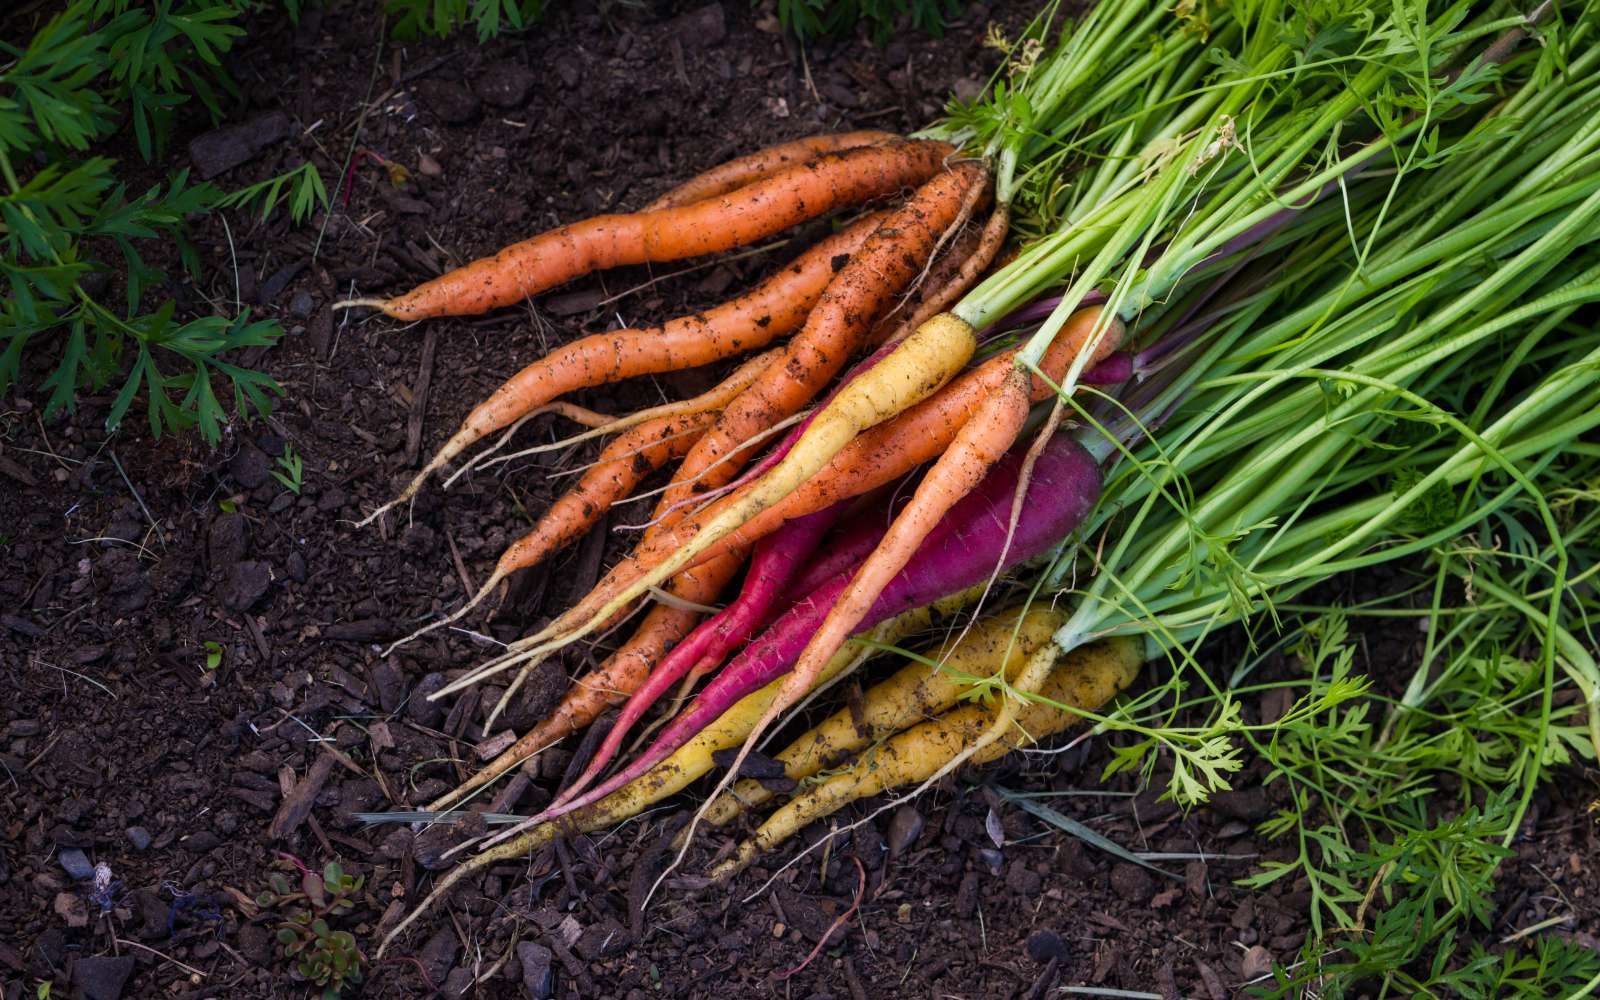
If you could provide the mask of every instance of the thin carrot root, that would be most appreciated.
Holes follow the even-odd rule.
[[[932,780],[932,776],[947,769],[979,733],[999,727],[1000,734],[979,751],[964,755],[973,764],[983,764],[1071,727],[1084,713],[1097,711],[1135,680],[1141,661],[1138,640],[1123,637],[1083,647],[1058,662],[1055,648],[1046,642],[1029,659],[1028,669],[1042,663],[1044,673],[1035,698],[1007,720],[995,706],[970,705],[950,710],[935,719],[909,728],[860,756],[851,768],[806,791],[775,812],[735,854],[709,872],[714,879],[725,880],[812,822],[848,804],[898,786]]]
[[[696,397],[646,408],[594,425],[584,432],[547,444],[532,447],[488,460],[529,417],[520,418],[493,447],[480,456],[477,464],[484,467],[506,463],[524,457],[565,449],[595,438],[616,435],[648,421],[720,409],[730,400],[749,385],[780,354],[780,349],[774,348],[748,359],[718,385]],[[455,475],[444,483],[447,488]]]
[[[645,206],[644,212],[692,204],[727,193],[770,176],[786,167],[815,161],[820,155],[899,140],[893,133],[865,130],[845,133],[816,135],[769,147],[718,165],[669,190]]]
[[[359,297],[333,302],[331,309],[341,310],[359,307],[366,307],[382,309],[388,304],[388,299],[376,297]]]
[[[839,764],[851,755],[912,725],[950,709],[973,690],[973,685],[1002,669],[1007,680],[1013,679],[1036,650],[1046,643],[1065,620],[1066,613],[1044,603],[983,618],[927,656],[939,666],[931,669],[923,659],[914,659],[869,690],[856,711],[844,708],[797,738],[773,759],[784,765],[784,777],[800,782]],[[762,805],[775,795],[754,779],[741,779],[708,810],[704,819],[712,825],[723,826],[745,810]]]

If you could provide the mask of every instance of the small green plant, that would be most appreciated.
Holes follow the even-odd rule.
[[[302,220],[327,195],[312,165],[229,197],[209,183],[192,183],[185,169],[139,192],[120,178],[116,161],[90,152],[131,125],[135,147],[146,162],[162,155],[180,112],[196,100],[215,122],[222,117],[222,97],[236,91],[220,60],[243,34],[244,14],[274,5],[262,0],[74,0],[38,28],[24,47],[0,40],[0,265],[8,293],[0,297],[0,395],[24,379],[26,357],[47,356],[52,367],[36,387],[46,393],[45,416],[72,409],[78,392],[120,385],[106,419],[114,430],[141,397],[153,434],[195,426],[215,444],[225,418],[213,381],[219,377],[232,386],[235,412],[243,418],[266,412],[279,388],[273,379],[222,360],[230,350],[273,344],[283,332],[274,321],[252,321],[248,312],[179,321],[174,300],[148,301],[169,276],[145,260],[145,247],[174,245],[183,271],[198,277],[199,257],[185,236],[188,219],[233,203],[260,202],[268,213],[287,184],[291,214]],[[286,2],[291,17],[298,3]]]
[[[307,161],[294,169],[225,195],[218,202],[219,207],[259,208],[261,221],[266,221],[283,200],[287,188],[287,202],[292,222],[298,225],[309,219],[315,210],[328,208],[329,197],[318,169],[313,162]]]
[[[361,983],[368,963],[350,932],[333,929],[328,920],[352,912],[365,878],[344,873],[338,862],[328,862],[320,874],[290,860],[299,873],[298,887],[292,884],[287,874],[277,871],[268,878],[272,890],[259,893],[256,903],[264,909],[279,913],[276,935],[286,958],[294,963],[295,976],[321,987],[323,1000],[336,1000],[346,986]]]
[[[209,672],[217,669],[222,663],[224,656],[224,647],[215,641],[207,640],[203,644],[206,651],[205,662],[205,670]]]
[[[303,459],[294,449],[292,444],[285,443],[283,452],[277,459],[278,470],[271,471],[271,475],[287,489],[296,495],[300,495],[303,479]]]
[[[49,1000],[53,986],[53,981],[39,981],[36,986],[35,991],[35,996],[36,1000]]]

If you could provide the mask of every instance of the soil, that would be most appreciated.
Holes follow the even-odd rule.
[[[500,551],[590,452],[563,453],[420,497],[411,514],[362,531],[350,523],[388,497],[472,405],[528,359],[578,332],[704,307],[736,291],[801,244],[686,268],[620,270],[566,287],[530,308],[406,329],[329,309],[344,293],[395,290],[557,222],[642,204],[675,182],[737,153],[806,133],[857,126],[909,130],[935,116],[946,93],[974,93],[998,57],[980,43],[989,20],[1015,28],[1033,4],[969,7],[942,40],[902,33],[882,48],[856,37],[800,48],[746,4],[560,6],[526,38],[386,44],[374,3],[308,11],[299,27],[261,20],[231,61],[244,93],[246,128],[202,137],[200,121],[151,176],[193,162],[233,189],[313,158],[333,187],[351,144],[361,150],[326,219],[204,222],[195,233],[207,280],[168,289],[192,315],[241,303],[282,321],[288,336],[241,359],[270,373],[285,390],[271,419],[232,426],[219,448],[130,426],[106,435],[107,397],[83,399],[74,416],[48,424],[25,395],[0,402],[0,998],[33,997],[39,981],[89,997],[303,997],[253,900],[290,855],[315,866],[334,859],[365,882],[340,926],[371,943],[433,884],[408,828],[363,825],[350,814],[427,802],[467,773],[495,688],[436,704],[420,696],[577,596],[629,539],[605,526],[550,566],[515,582],[497,614],[380,658],[378,644],[461,602]],[[689,798],[605,834],[563,842],[465,886],[368,975],[363,997],[521,996],[1044,997],[1060,986],[1218,999],[1231,995],[1268,960],[1292,962],[1306,937],[1306,886],[1286,881],[1249,893],[1234,881],[1289,849],[1254,832],[1275,801],[1249,771],[1212,806],[1183,814],[1125,776],[1099,781],[1107,754],[1095,740],[1069,753],[1028,756],[953,780],[907,809],[882,815],[764,884],[792,849],[719,890],[693,877],[731,837],[706,837],[643,913],[637,907]],[[1600,931],[1592,775],[1575,774],[1539,796],[1505,871],[1488,940],[1569,911],[1580,915],[1564,930],[1592,943]],[[1151,873],[1072,839],[999,798],[998,790],[1094,789],[1119,795],[1055,799],[1061,811],[1129,849],[1209,855]],[[582,394],[581,402],[616,413],[704,388],[712,376],[694,372]],[[1421,641],[1404,623],[1363,637],[1362,666],[1379,677],[1407,677]],[[525,727],[601,648],[554,663],[512,710],[510,724]],[[561,747],[500,808],[526,812],[546,801],[574,756]],[[856,896],[858,859],[868,882],[859,910],[807,967],[784,980]],[[288,447],[305,461],[298,495],[272,476]],[[115,883],[97,900],[72,869],[104,862]],[[405,168],[398,187],[381,159]]]

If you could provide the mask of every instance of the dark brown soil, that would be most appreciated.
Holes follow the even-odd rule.
[[[972,7],[942,41],[907,35],[880,49],[857,39],[800,49],[742,3],[694,8],[564,5],[528,38],[386,46],[370,3],[310,12],[300,27],[261,22],[234,62],[253,114],[286,113],[286,138],[218,179],[235,188],[313,157],[332,186],[352,142],[410,172],[398,189],[375,157],[361,154],[331,216],[299,229],[233,218],[232,238],[212,219],[197,234],[209,282],[173,290],[192,312],[241,302],[282,320],[289,336],[246,359],[282,382],[285,396],[271,420],[234,428],[216,451],[189,437],[153,439],[135,423],[109,439],[102,427],[109,399],[85,399],[74,417],[46,425],[25,395],[0,402],[0,998],[33,997],[39,980],[99,996],[132,959],[126,997],[304,997],[251,903],[283,851],[316,866],[335,858],[367,880],[356,910],[339,921],[368,946],[427,890],[435,877],[415,861],[408,829],[361,826],[349,813],[422,804],[466,773],[493,689],[436,707],[417,696],[491,647],[460,630],[420,642],[385,661],[375,645],[456,604],[560,485],[545,474],[585,461],[583,453],[422,495],[412,515],[366,531],[349,524],[388,496],[477,399],[552,343],[633,318],[661,318],[725,298],[796,246],[675,274],[632,269],[578,283],[527,309],[403,330],[329,310],[345,292],[395,290],[554,223],[644,202],[671,184],[730,155],[793,136],[854,125],[908,130],[936,115],[944,94],[976,87],[997,58],[979,44],[989,19],[1015,25],[1033,5]],[[1123,777],[1101,784],[1104,749],[1016,760],[955,781],[917,803],[922,832],[890,859],[885,845],[912,817],[882,816],[757,892],[771,870],[751,870],[729,890],[698,890],[694,875],[727,838],[710,837],[642,915],[636,906],[688,799],[604,835],[576,838],[468,885],[403,942],[404,959],[374,968],[362,996],[431,996],[423,976],[452,996],[526,997],[550,962],[556,996],[1045,997],[1058,984],[1221,999],[1244,982],[1246,954],[1293,962],[1307,932],[1305,886],[1286,882],[1252,895],[1232,881],[1288,849],[1253,832],[1274,805],[1248,772],[1215,806],[1184,815]],[[1569,933],[1600,935],[1592,779],[1578,774],[1538,800],[1504,879],[1490,940],[1562,912],[1580,914]],[[504,640],[542,620],[584,589],[628,536],[600,531],[546,569],[516,582],[499,617],[472,626]],[[993,787],[1123,792],[1055,800],[1061,810],[1129,849],[1217,855],[1165,864],[1172,878],[1115,860],[1001,802]],[[584,403],[616,413],[706,385],[700,372],[585,394]],[[1361,665],[1377,676],[1409,676],[1414,633],[1369,634]],[[519,727],[540,715],[563,679],[603,649],[558,664],[511,713]],[[856,895],[856,857],[869,887],[858,913],[805,970],[781,982]],[[63,864],[107,863],[118,883],[105,915]],[[566,748],[545,755],[541,780],[505,807],[526,812],[546,800],[572,757]],[[289,444],[306,462],[298,497],[268,475]],[[1006,839],[991,841],[991,809]]]

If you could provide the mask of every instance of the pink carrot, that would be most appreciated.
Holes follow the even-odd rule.
[[[581,776],[556,798],[549,808],[553,811],[583,791],[616,755],[635,722],[686,673],[704,674],[723,660],[729,650],[772,621],[784,594],[793,592],[790,585],[826,533],[850,505],[842,501],[822,510],[789,522],[757,545],[740,595],[734,602],[701,624],[661,661],[628,700],[601,746]]]
[[[1005,550],[1004,569],[1037,556],[1074,530],[1098,500],[1102,479],[1094,457],[1070,436],[1058,435],[1045,446],[1035,464],[1032,482],[1009,548],[1004,547],[1018,481],[1028,442],[1024,442],[995,464],[979,486],[956,504],[937,528],[924,539],[915,556],[880,595],[858,627],[858,634],[909,609],[921,607],[990,578],[1000,551]],[[600,799],[642,775],[687,742],[740,699],[787,672],[853,578],[855,568],[844,569],[792,607],[733,660],[662,733],[640,757],[603,784],[544,813],[533,822],[547,820]]]

